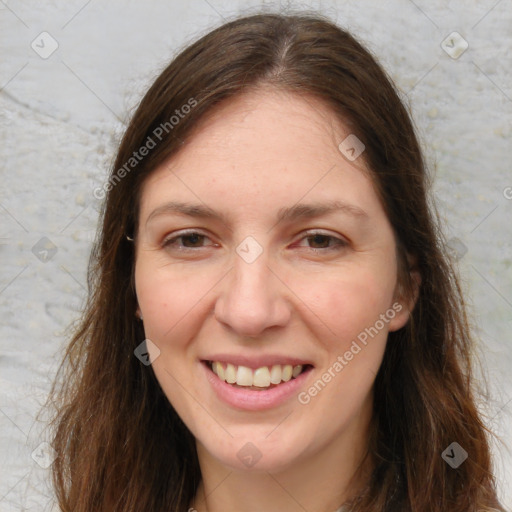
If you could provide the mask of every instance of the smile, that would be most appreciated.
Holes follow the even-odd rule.
[[[254,369],[241,365],[236,365],[229,363],[217,361],[208,361],[207,364],[220,380],[236,387],[242,387],[246,389],[261,390],[270,389],[296,378],[310,367],[310,365],[275,364],[271,366],[264,366]]]

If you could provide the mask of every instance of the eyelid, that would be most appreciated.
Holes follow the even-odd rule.
[[[349,245],[349,241],[340,235],[338,236],[328,232],[323,231],[319,229],[311,229],[304,232],[298,242],[300,242],[312,236],[319,235],[329,238],[335,242],[333,246],[325,248],[308,248],[317,251],[326,251]],[[201,229],[195,228],[190,228],[180,231],[174,232],[164,238],[161,244],[163,248],[182,237],[197,234],[211,240],[210,236],[204,233]],[[203,247],[192,248],[180,246],[179,250],[189,250],[194,251]],[[211,246],[219,246],[215,243],[212,243]]]
[[[323,230],[315,229],[307,230],[299,240],[300,241],[312,236],[319,235],[327,237],[335,241],[335,245],[334,246],[322,249],[311,248],[309,249],[324,251],[331,249],[335,249],[337,247],[344,247],[349,245],[349,241],[341,235],[336,234],[336,235],[329,232],[324,232]]]
[[[182,237],[195,234],[211,239],[208,235],[197,228],[187,228],[189,229],[174,232],[164,237],[163,241],[161,243],[161,247],[166,247],[169,243],[174,241]],[[194,250],[194,248],[185,247],[181,247],[182,250]],[[215,243],[211,245],[219,245]]]

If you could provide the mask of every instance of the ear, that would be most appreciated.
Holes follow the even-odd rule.
[[[394,317],[389,323],[389,332],[397,331],[406,325],[418,299],[421,283],[421,275],[417,265],[417,258],[411,256],[407,253],[407,267],[406,272],[408,275],[402,276],[395,289],[394,300],[392,308],[396,313]],[[403,281],[410,283],[410,286],[404,286]]]
[[[135,314],[136,318],[140,320],[142,320],[143,319],[142,314],[140,308],[141,307],[137,307]]]

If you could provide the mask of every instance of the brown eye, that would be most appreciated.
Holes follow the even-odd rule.
[[[306,237],[313,246],[312,248],[328,248],[332,237],[326,235],[320,234],[317,234]]]
[[[182,235],[180,238],[186,243],[183,245],[190,247],[196,247],[201,246],[201,244],[204,240],[206,238],[205,235],[203,235],[196,233],[192,233],[194,234],[186,235]],[[190,245],[187,245],[186,241],[188,241]]]
[[[300,241],[304,240],[307,241],[307,247],[316,250],[334,250],[343,248],[348,245],[346,241],[337,237],[323,233],[316,233],[309,233]]]
[[[209,238],[205,235],[197,232],[189,232],[187,233],[183,233],[179,235],[168,238],[162,243],[162,247],[167,248],[173,249],[175,248],[179,250],[182,249],[198,249],[207,246],[203,243]],[[213,244],[207,244],[210,245],[215,245]]]

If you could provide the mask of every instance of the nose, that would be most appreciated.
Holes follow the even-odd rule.
[[[249,263],[236,256],[234,266],[223,281],[223,287],[217,299],[215,306],[215,316],[217,320],[235,332],[238,336],[249,337],[260,337],[263,332],[272,327],[283,327],[288,323],[291,315],[291,304],[287,299],[286,286],[267,265],[264,252],[255,262]]]

